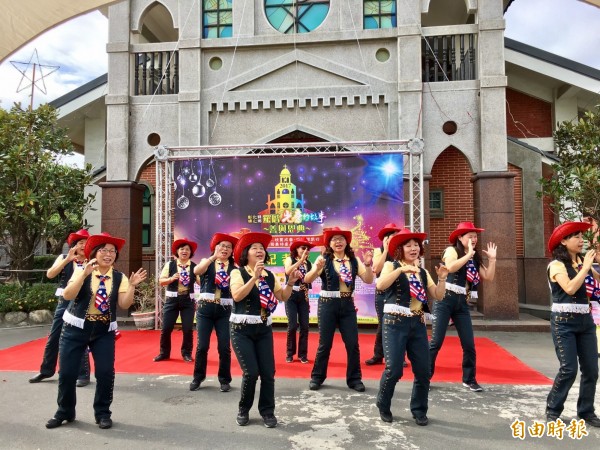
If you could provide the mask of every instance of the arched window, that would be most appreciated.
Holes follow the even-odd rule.
[[[151,219],[152,215],[151,200],[152,195],[149,187],[145,185],[142,202],[142,247],[152,247],[152,238]]]
[[[269,22],[275,29],[284,34],[303,33],[308,33],[320,26],[327,16],[329,9],[330,0],[264,0],[265,13]]]
[[[203,0],[203,38],[221,38],[232,37],[232,4],[233,0]]]
[[[396,7],[396,0],[363,0],[363,7],[364,29],[392,28],[397,26]]]

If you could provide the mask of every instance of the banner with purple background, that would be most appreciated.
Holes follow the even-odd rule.
[[[395,222],[399,227],[404,224],[403,195],[403,154],[389,152],[384,154],[364,154],[336,155],[316,154],[308,156],[258,157],[233,157],[211,158],[178,161],[174,163],[175,191],[175,239],[185,237],[199,243],[194,261],[210,256],[209,244],[213,233],[238,231],[242,228],[270,233],[273,237],[269,250],[270,255],[269,268],[284,282],[283,264],[289,253],[289,246],[295,238],[301,237],[319,245],[323,228],[336,226],[352,231],[352,247],[361,259],[364,251],[381,246],[377,233],[386,223]],[[374,304],[375,284],[367,285],[357,279],[355,298],[359,323],[377,323]],[[317,279],[310,294],[311,322],[316,322],[317,306],[321,279]],[[273,315],[274,322],[286,322],[285,307],[281,303]],[[315,247],[310,258],[313,262],[320,253],[320,247]]]

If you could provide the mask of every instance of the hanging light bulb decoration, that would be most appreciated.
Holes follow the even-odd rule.
[[[217,191],[217,185],[216,174],[214,168],[213,162],[211,159],[209,167],[209,177],[206,182],[207,186],[213,188],[213,192],[209,196],[209,203],[213,206],[218,206],[222,200],[221,195]],[[211,170],[214,177],[213,179],[210,174]],[[209,183],[210,180],[210,185]]]
[[[189,205],[189,200],[185,195],[185,187],[187,180],[186,176],[184,175],[183,174],[183,169],[182,167],[181,172],[177,178],[177,180],[182,189],[182,193],[180,197],[177,199],[176,204],[179,209],[186,209]]]
[[[198,180],[198,176],[193,169],[194,167],[194,161],[192,161],[191,173],[190,174],[188,178],[191,183],[196,183]]]
[[[191,168],[189,166],[189,162],[185,161],[184,160],[182,167],[181,173],[185,176],[189,176],[191,172]]]
[[[193,195],[198,198],[200,198],[204,196],[206,192],[206,190],[203,184],[202,183],[202,171],[203,169],[202,162],[200,159],[199,164],[199,177],[197,183],[193,186],[192,191],[192,195]]]

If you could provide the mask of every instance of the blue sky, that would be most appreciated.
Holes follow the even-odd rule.
[[[45,79],[47,94],[36,92],[34,98],[34,104],[48,102],[63,95],[106,72],[107,58],[105,51],[108,32],[107,19],[97,11],[75,19],[47,32],[10,57],[0,67],[0,106],[7,109],[17,100],[24,104],[29,104],[29,89],[16,93],[22,75],[7,61],[28,61],[35,47],[38,51],[40,63],[60,66],[59,70]],[[506,23],[506,36],[511,38],[587,65],[600,70],[600,32],[600,9],[575,0],[515,0],[505,15]]]

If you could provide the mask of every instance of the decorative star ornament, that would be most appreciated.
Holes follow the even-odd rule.
[[[39,60],[37,49],[34,50],[28,62],[10,61],[10,62],[22,75],[22,77],[17,88],[17,93],[34,86],[44,94],[47,94],[46,86],[44,79],[60,68],[60,66],[42,65]]]

